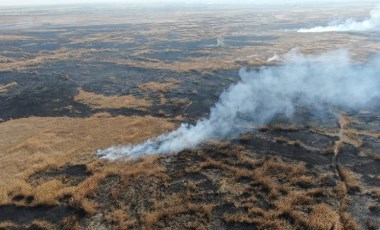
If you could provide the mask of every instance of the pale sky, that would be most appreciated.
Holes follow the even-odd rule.
[[[313,3],[326,4],[334,2],[335,3],[342,3],[352,2],[350,3],[359,2],[373,2],[375,3],[379,1],[375,0],[366,0],[362,1],[348,0],[239,0],[241,1],[233,0],[12,0],[0,0],[0,6],[8,6],[31,5],[45,5],[68,4],[72,4],[95,3],[110,3],[114,2],[131,3],[201,3],[205,4],[209,3],[211,4],[226,3],[232,3],[236,4],[236,2],[241,4],[248,3],[270,3],[279,4],[305,3]]]
[[[202,0],[204,1],[198,0],[13,0],[15,1],[7,0],[0,0],[0,5],[43,5],[66,4],[72,4],[95,3],[111,3],[115,2],[128,3],[183,3],[196,3],[198,2],[209,3],[228,2],[228,0]],[[252,0],[244,0],[240,2],[252,2]],[[263,2],[263,0],[257,0],[255,1],[259,1]]]

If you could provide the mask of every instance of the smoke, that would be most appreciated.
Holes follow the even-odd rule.
[[[217,39],[217,45],[215,46],[220,47],[224,47],[225,46],[224,39],[225,38],[220,37],[218,38]]]
[[[280,59],[280,57],[276,54],[273,55],[273,56],[267,59],[267,62],[272,62],[281,60]]]
[[[176,130],[134,146],[120,146],[98,151],[100,157],[111,160],[124,159],[133,159],[143,155],[161,153],[176,153],[185,149],[191,149],[210,139],[226,139],[235,137],[243,132],[249,131],[250,127],[264,124],[272,119],[275,115],[282,114],[290,117],[294,112],[296,106],[308,106],[316,109],[316,111],[324,106],[336,106],[354,109],[365,105],[380,96],[380,57],[373,58],[363,65],[353,64],[347,51],[339,50],[316,56],[305,56],[294,51],[285,56],[285,61],[279,66],[265,67],[255,71],[249,71],[244,68],[240,70],[240,81],[232,85],[222,93],[218,101],[211,109],[209,117],[200,120],[193,125],[183,124]]]
[[[380,31],[380,7],[377,7],[377,8],[371,11],[370,14],[370,18],[367,19],[363,21],[355,21],[357,20],[351,18],[344,21],[345,22],[337,21],[330,22],[328,26],[318,26],[313,28],[305,29],[300,29],[296,32],[306,33],[329,32],[355,32],[376,31]]]

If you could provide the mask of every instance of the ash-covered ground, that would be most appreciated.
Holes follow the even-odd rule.
[[[254,125],[245,132],[228,140],[207,140],[195,149],[182,151],[177,154],[152,155],[128,162],[122,160],[112,162],[98,158],[95,151],[113,146],[140,143],[176,129],[183,123],[195,124],[197,120],[208,116],[211,108],[218,100],[221,93],[231,85],[239,81],[239,71],[243,66],[255,72],[261,68],[280,65],[290,51],[296,48],[302,54],[316,55],[333,50],[344,49],[349,51],[355,65],[363,65],[379,52],[379,31],[368,31],[309,33],[298,33],[297,29],[324,25],[333,19],[354,17],[364,21],[374,4],[363,4],[359,7],[347,6],[285,8],[272,6],[248,7],[206,6],[134,7],[101,5],[96,7],[68,6],[41,8],[0,8],[0,148],[0,229],[371,229],[380,229],[380,108],[379,97],[356,108],[327,105],[317,111],[308,106],[298,106],[291,117],[277,115],[264,124]]]

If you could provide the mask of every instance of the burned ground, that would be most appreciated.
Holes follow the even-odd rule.
[[[0,219],[4,228],[17,228],[45,226],[49,228],[89,228],[106,229],[110,228],[129,229],[175,229],[179,228],[200,229],[290,229],[296,228],[307,229],[376,229],[379,224],[377,216],[380,205],[378,169],[380,162],[373,157],[376,153],[360,156],[361,146],[356,147],[337,134],[344,129],[361,132],[344,121],[349,119],[346,114],[336,118],[337,127],[329,130],[319,130],[312,126],[299,127],[280,124],[267,125],[228,142],[209,142],[192,151],[186,150],[176,155],[147,157],[133,162],[108,162],[86,154],[75,161],[68,159],[59,163],[54,161],[30,171],[24,183],[7,190],[2,202]],[[377,136],[378,131],[359,136]],[[56,148],[57,143],[52,143],[49,148]],[[55,187],[56,191],[47,190]]]
[[[74,186],[71,192],[57,196],[58,202],[55,206],[36,205],[33,199],[22,194],[13,194],[12,205],[2,205],[2,221],[7,220],[18,226],[29,226],[36,220],[45,221],[58,228],[61,224],[67,227],[138,229],[194,228],[219,229],[279,229],[290,228],[313,229],[359,229],[368,225],[378,226],[377,214],[380,203],[375,184],[365,184],[360,178],[368,173],[363,174],[343,163],[333,164],[333,154],[330,150],[331,145],[314,151],[305,150],[303,143],[297,146],[290,142],[278,142],[276,135],[266,134],[266,138],[256,142],[258,138],[247,134],[231,142],[219,143],[208,143],[193,151],[184,151],[174,156],[159,156],[144,158],[135,162],[125,163],[121,162],[109,163],[94,158],[86,165],[69,165],[56,169],[47,169],[31,175],[27,182],[31,184],[46,183],[50,180],[58,180],[66,186]],[[357,156],[359,162],[365,163],[370,161],[378,166],[375,160]],[[289,131],[282,129],[280,133],[299,132],[293,130]],[[330,138],[333,146],[336,139]],[[271,143],[269,151],[267,141]]]
[[[298,108],[292,118],[278,116],[267,125],[256,127],[230,141],[211,141],[193,150],[182,151],[176,155],[150,156],[131,162],[110,162],[98,159],[94,152],[115,145],[136,144],[173,130],[183,122],[193,123],[200,118],[205,117],[223,90],[238,80],[238,70],[244,66],[254,69],[277,64],[267,60],[275,54],[282,55],[296,47],[303,53],[315,53],[337,48],[349,48],[358,64],[379,50],[377,33],[328,33],[318,36],[279,31],[285,26],[290,29],[308,26],[320,21],[335,9],[328,9],[324,15],[316,15],[309,11],[269,9],[254,10],[217,8],[198,12],[190,8],[179,14],[174,8],[163,14],[155,10],[150,13],[151,19],[142,18],[144,11],[107,11],[101,20],[85,11],[71,12],[66,15],[51,15],[46,11],[25,10],[31,14],[37,14],[34,27],[26,28],[21,19],[17,24],[11,20],[12,10],[3,12],[0,41],[0,229],[375,229],[379,229],[380,187],[380,107],[376,101],[360,111],[345,111],[339,108],[329,108],[317,114],[310,108]],[[357,9],[346,13],[360,15],[368,11]],[[301,15],[305,21],[293,21]]]

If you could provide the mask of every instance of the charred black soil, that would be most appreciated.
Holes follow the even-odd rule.
[[[291,118],[278,115],[268,125],[247,127],[247,132],[229,141],[211,141],[193,150],[186,150],[174,155],[149,156],[130,162],[111,162],[98,159],[94,153],[98,149],[120,144],[137,143],[174,129],[184,122],[194,124],[199,118],[206,117],[222,92],[230,85],[238,81],[240,67],[258,69],[278,64],[267,60],[275,54],[281,55],[296,47],[308,53],[339,48],[351,49],[358,61],[379,50],[375,34],[337,33],[310,36],[278,31],[285,27],[290,28],[313,25],[318,18],[308,18],[310,11],[248,10],[207,9],[202,13],[187,9],[180,13],[174,8],[161,13],[149,12],[153,19],[145,19],[146,12],[139,9],[108,16],[103,19],[89,17],[81,24],[83,17],[74,12],[69,18],[60,18],[63,22],[51,20],[49,11],[36,11],[43,18],[30,28],[23,23],[12,26],[6,20],[12,10],[0,17],[6,21],[0,27],[0,124],[7,133],[0,141],[0,158],[2,169],[12,171],[0,183],[0,229],[316,229],[380,229],[380,105],[377,100],[358,111],[345,111],[339,108],[327,108],[317,113],[314,109],[297,107]],[[302,21],[293,22],[300,14],[305,16]],[[52,25],[44,23],[46,14]]]

